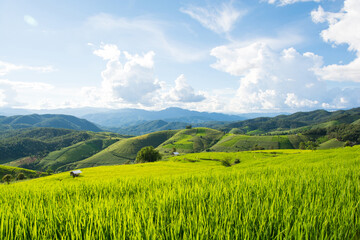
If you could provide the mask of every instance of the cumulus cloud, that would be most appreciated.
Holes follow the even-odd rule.
[[[265,0],[270,4],[276,4],[280,6],[283,6],[296,3],[301,2],[319,2],[322,0]]]
[[[318,73],[324,80],[341,81],[349,81],[360,82],[360,24],[359,26],[360,18],[360,1],[356,0],[344,0],[344,7],[338,13],[325,12],[321,6],[316,10],[312,11],[311,15],[314,22],[317,23],[327,22],[329,26],[328,29],[322,31],[321,36],[324,41],[335,44],[335,45],[346,44],[349,46],[349,51],[355,51],[358,57],[348,64],[343,65],[339,64],[333,64],[322,68]]]
[[[106,44],[102,44],[100,48],[95,50],[93,53],[98,56],[107,61],[106,69],[101,74],[102,77],[101,90],[94,87],[87,87],[82,89],[81,94],[92,101],[97,102],[101,102],[106,105],[111,106],[122,106],[126,105],[130,106],[139,105],[146,107],[158,105],[168,106],[171,102],[184,103],[198,102],[203,100],[204,96],[200,93],[195,93],[194,89],[188,84],[183,74],[175,80],[175,86],[171,87],[156,78],[154,72],[154,58],[155,54],[152,50],[142,55],[136,54],[131,54],[125,51],[120,51],[116,45]]]
[[[8,74],[13,71],[23,70],[27,70],[45,73],[55,71],[55,69],[51,66],[36,67],[23,65],[17,65],[10,63],[2,61],[0,61],[0,76],[4,76]]]
[[[107,45],[103,45],[100,49],[95,50],[93,53],[98,56],[104,59],[105,60],[114,60],[116,61],[120,56],[120,52],[117,47],[116,45],[109,44],[105,44]],[[90,46],[92,46],[91,44]]]
[[[327,89],[325,82],[318,78],[315,72],[319,70],[323,65],[322,57],[310,52],[301,54],[293,48],[284,49],[280,52],[272,50],[267,44],[259,42],[240,47],[232,45],[222,46],[212,49],[211,55],[217,58],[217,61],[211,65],[214,68],[240,78],[240,83],[235,96],[230,101],[227,111],[240,112],[244,111],[281,110],[303,110],[319,108],[325,106],[330,106],[334,108],[344,107],[351,107],[355,105],[360,104],[360,100],[355,93],[345,89]]]
[[[168,98],[169,99],[176,102],[199,102],[204,100],[205,98],[203,94],[199,93],[195,93],[194,89],[188,84],[186,79],[184,75],[182,73],[175,81],[175,87],[174,87],[169,91]]]
[[[105,70],[101,73],[102,79],[102,90],[103,94],[115,101],[121,101],[131,103],[140,103],[148,105],[153,93],[160,88],[160,84],[156,78],[155,79],[153,66],[154,64],[153,59],[156,54],[152,51],[142,55],[137,54],[133,55],[124,51],[122,54],[116,45],[104,44],[92,53],[108,61]],[[120,56],[124,56],[124,64],[120,60]]]
[[[200,22],[204,27],[209,29],[217,33],[226,33],[232,31],[233,27],[237,20],[247,13],[244,11],[240,11],[234,8],[231,3],[224,3],[220,6],[204,8],[202,7],[191,6],[186,8],[181,8],[180,11],[188,15],[194,19]]]

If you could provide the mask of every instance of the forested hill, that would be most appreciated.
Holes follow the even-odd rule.
[[[78,130],[83,130],[97,132],[103,131],[98,127],[92,123],[87,120],[78,118],[70,115],[52,114],[46,114],[42,115],[36,114],[30,115],[20,115],[12,116],[8,117],[0,116],[0,130],[7,130],[27,128],[36,127],[45,127],[58,128]]]
[[[259,133],[264,133],[279,130],[286,130],[299,128],[314,125],[326,123],[333,124],[349,124],[354,122],[360,119],[360,108],[355,108],[348,110],[342,110],[331,112],[324,110],[319,110],[308,112],[299,112],[289,115],[281,115],[272,118],[268,117],[263,117],[225,124],[224,126],[220,127],[221,130],[226,131],[230,131],[233,129],[237,129],[237,131],[244,133],[248,133],[252,131],[255,131]]]

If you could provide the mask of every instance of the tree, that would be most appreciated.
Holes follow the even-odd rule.
[[[303,151],[306,147],[306,146],[304,142],[300,142],[299,147],[299,149],[303,149]]]
[[[187,124],[186,129],[192,129],[192,125],[188,125]]]
[[[19,173],[16,178],[18,180],[24,180],[25,178],[25,177],[24,173]]]
[[[11,180],[12,176],[9,174],[5,174],[7,175],[4,175],[2,179],[3,181],[8,183],[9,184]]]
[[[318,146],[318,144],[312,141],[307,141],[305,145],[306,145],[306,149],[309,150],[316,150],[316,149]]]
[[[146,146],[148,147],[143,147],[137,154],[137,156],[135,162],[136,163],[154,162],[160,160],[162,157],[158,150],[154,149],[154,147],[152,146]]]
[[[47,174],[49,175],[53,174],[54,171],[49,167],[48,167],[46,171]]]

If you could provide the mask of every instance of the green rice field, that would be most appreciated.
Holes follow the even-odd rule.
[[[0,239],[356,239],[360,238],[360,146],[326,150],[274,150],[228,153],[209,152],[189,154],[171,158],[167,161],[134,165],[106,166],[82,169],[83,173],[77,178],[70,177],[69,173],[56,174],[46,177],[14,183],[0,185]],[[234,163],[231,167],[226,167],[221,163],[224,159]]]

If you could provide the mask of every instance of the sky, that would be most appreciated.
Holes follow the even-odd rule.
[[[320,109],[334,110],[360,107],[360,0],[245,0],[215,1],[117,0],[58,1],[50,0],[0,0],[0,108],[48,109],[93,107],[102,108],[138,108],[150,110],[158,110],[170,107],[178,107],[200,111],[231,113],[272,112],[293,112]]]

